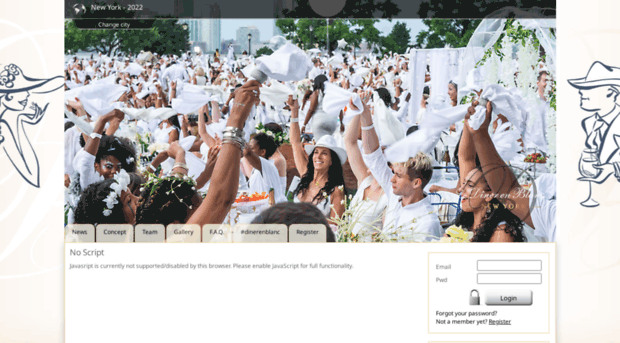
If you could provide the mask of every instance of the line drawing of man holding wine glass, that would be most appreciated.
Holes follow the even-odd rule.
[[[579,165],[579,170],[582,177],[577,180],[589,182],[590,188],[588,198],[580,204],[585,207],[595,207],[600,204],[591,198],[592,188],[592,182],[600,184],[606,181],[613,174],[620,183],[620,118],[620,106],[619,102],[620,88],[620,68],[608,66],[596,60],[591,66],[586,77],[568,80],[569,84],[578,89],[580,97],[580,106],[584,111],[595,113],[582,121],[582,126],[587,136],[585,144],[586,147],[582,153]]]

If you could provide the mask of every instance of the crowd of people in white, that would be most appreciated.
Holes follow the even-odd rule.
[[[473,242],[555,241],[555,190],[553,174],[543,173],[525,180],[513,171],[530,151],[547,152],[545,112],[549,105],[544,93],[549,73],[537,64],[539,104],[516,117],[512,104],[520,98],[506,87],[496,85],[466,91],[475,96],[461,104],[462,93],[457,80],[448,80],[442,106],[428,103],[434,91],[430,81],[438,71],[424,66],[425,81],[420,88],[411,86],[415,63],[408,54],[354,56],[351,52],[337,52],[332,56],[305,52],[288,43],[272,54],[255,59],[244,52],[241,56],[195,53],[163,56],[147,52],[125,57],[95,56],[83,59],[69,56],[65,68],[65,185],[67,189],[67,223],[127,223],[132,224],[223,223],[239,192],[256,193],[272,191],[273,203],[283,203],[256,214],[255,224],[279,218],[289,222],[297,206],[313,204],[324,217],[316,220],[330,226],[335,233],[345,232],[361,241],[435,241],[445,236],[448,225],[460,226]],[[297,178],[291,179],[283,144],[290,142]],[[357,181],[356,189],[345,188],[345,163]]]

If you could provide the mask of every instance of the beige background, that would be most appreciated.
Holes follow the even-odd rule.
[[[586,112],[580,109],[578,91],[569,85],[566,80],[585,76],[593,62],[600,61],[608,65],[620,67],[620,21],[618,17],[620,10],[620,1],[576,1],[558,1],[558,90],[559,94],[558,121],[558,160],[560,173],[558,187],[559,207],[558,218],[559,242],[557,250],[558,272],[558,342],[620,342],[620,327],[617,322],[620,317],[620,250],[618,242],[620,203],[620,184],[613,177],[601,185],[593,185],[593,198],[602,204],[596,208],[584,208],[578,204],[587,197],[587,184],[575,180],[579,177],[577,165],[586,137],[581,127],[581,120],[587,116]]]
[[[30,95],[28,108],[33,101],[41,105],[50,104],[44,117],[38,125],[26,127],[26,131],[39,159],[41,188],[37,189],[27,184],[15,170],[3,151],[0,152],[0,245],[0,342],[60,342],[63,336],[63,196],[63,127],[62,90],[49,95]],[[58,0],[38,1],[0,1],[0,68],[12,63],[18,64],[27,77],[44,78],[62,75],[63,55],[63,1]]]
[[[558,183],[558,342],[620,342],[620,327],[617,323],[620,316],[620,250],[618,246],[618,215],[620,208],[620,184],[611,178],[605,185],[594,187],[593,197],[604,205],[594,209],[582,208],[579,203],[587,194],[587,185],[578,181],[577,163],[586,137],[579,124],[586,114],[579,108],[578,92],[567,84],[565,79],[584,77],[593,61],[598,61],[620,67],[620,19],[620,3],[613,1],[590,1],[558,0],[558,162],[560,171]],[[52,96],[32,95],[29,100],[42,104],[52,102],[42,122],[27,129],[41,164],[41,189],[26,184],[9,164],[4,152],[0,153],[0,276],[0,342],[58,342],[63,340],[63,280],[62,273],[63,221],[62,94],[58,92]],[[49,77],[62,74],[63,56],[63,0],[0,1],[0,64],[16,63],[30,77]]]

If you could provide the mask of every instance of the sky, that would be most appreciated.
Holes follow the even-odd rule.
[[[221,40],[236,39],[236,31],[239,27],[251,25],[255,26],[259,29],[261,41],[268,41],[273,35],[274,19],[221,19]],[[391,21],[385,20],[380,20],[375,25],[381,32],[382,37],[388,35],[391,31],[394,24],[398,21],[406,23],[407,27],[411,29],[410,33],[411,35],[411,44],[415,44],[415,39],[418,33],[426,28],[421,19],[400,19]]]

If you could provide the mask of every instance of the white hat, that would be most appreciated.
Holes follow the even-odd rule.
[[[335,152],[340,160],[341,165],[344,165],[347,159],[347,154],[345,150],[341,148],[337,147],[335,138],[331,135],[323,135],[318,141],[315,145],[307,145],[304,147],[308,155],[311,155],[315,148],[316,147],[322,147],[327,148]]]

